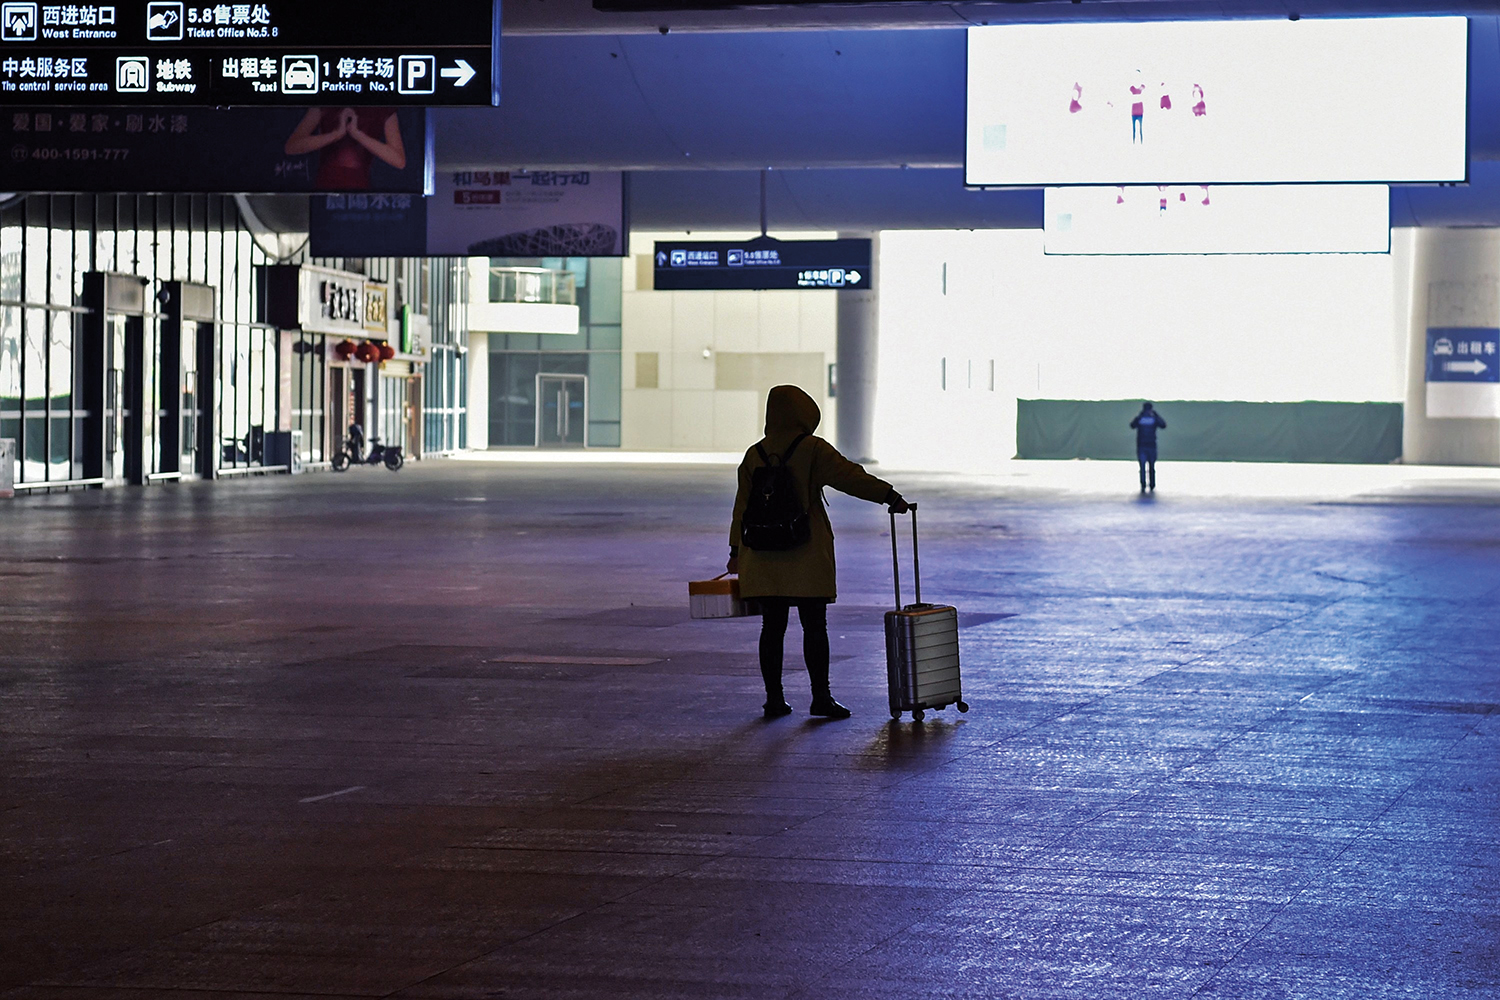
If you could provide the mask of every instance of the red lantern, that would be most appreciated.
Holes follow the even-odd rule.
[[[379,351],[377,346],[371,342],[367,341],[360,344],[355,352],[358,359],[367,363],[373,363],[379,359]]]
[[[334,350],[340,359],[346,360],[356,352],[357,346],[353,341],[346,339],[336,344]]]
[[[395,349],[387,342],[383,342],[378,345],[381,360],[390,360],[394,358],[396,353]]]

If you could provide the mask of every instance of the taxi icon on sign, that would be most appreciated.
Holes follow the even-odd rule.
[[[282,92],[286,94],[314,94],[318,92],[319,83],[318,76],[318,62],[315,56],[288,56],[283,58],[282,77]]]

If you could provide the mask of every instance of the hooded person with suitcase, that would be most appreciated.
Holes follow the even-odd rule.
[[[811,715],[848,719],[850,711],[834,699],[830,691],[827,605],[837,599],[834,536],[821,495],[825,486],[874,503],[885,503],[894,513],[905,513],[909,505],[893,487],[844,457],[832,444],[813,434],[822,417],[816,402],[798,386],[782,385],[769,390],[764,438],[748,450],[738,470],[738,487],[731,526],[728,570],[739,575],[741,598],[758,601],[764,612],[758,652],[766,691],[765,718],[775,718],[792,713],[782,686],[783,645],[791,608],[796,605],[803,631],[804,656],[812,689]]]

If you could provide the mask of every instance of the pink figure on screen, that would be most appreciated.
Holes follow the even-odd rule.
[[[1200,117],[1205,116],[1206,112],[1205,94],[1202,87],[1197,84],[1193,84],[1193,93],[1198,98],[1197,102],[1193,105],[1192,110],[1195,117]]]
[[[1069,109],[1070,113],[1075,114],[1082,110],[1081,99],[1081,85],[1075,83],[1074,89],[1075,91],[1075,96],[1070,102]]]
[[[1167,194],[1167,190],[1165,186],[1158,186],[1158,191],[1160,196],[1159,213],[1164,213],[1167,209],[1168,199]]]
[[[1209,188],[1207,185],[1201,185],[1204,195],[1201,205],[1207,206],[1210,205]]]
[[[1163,91],[1159,104],[1161,110],[1171,110],[1172,105],[1170,95]],[[1166,87],[1164,82],[1160,85],[1164,88]]]
[[[1124,204],[1125,201],[1123,197],[1125,189],[1122,185],[1118,187],[1119,194],[1117,195],[1116,204]]]
[[[1136,73],[1136,82],[1129,87],[1129,91],[1132,97],[1131,110],[1132,132],[1132,143],[1143,142],[1143,129],[1144,99],[1145,86],[1139,70]]]
[[[1186,201],[1186,196],[1185,192],[1179,193],[1179,201],[1185,203]]]

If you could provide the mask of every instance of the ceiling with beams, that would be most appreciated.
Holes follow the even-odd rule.
[[[1490,14],[1496,10],[1493,3],[1430,2],[1426,0],[1319,0],[1305,3],[1298,0],[1039,0],[943,3],[914,0],[880,3],[851,3],[833,0],[810,3],[717,2],[713,0],[603,0],[601,6],[637,8],[633,10],[596,10],[592,0],[503,0],[503,27],[507,35],[604,34],[658,33],[662,28],[682,32],[949,28],[1013,22],[1191,20],[1208,19],[1277,18],[1295,14],[1302,17],[1340,17],[1410,13]]]

